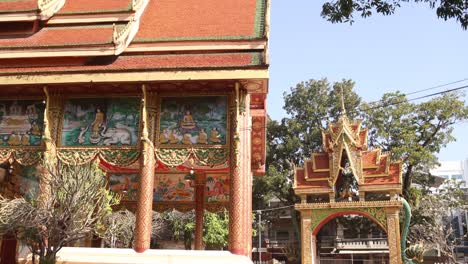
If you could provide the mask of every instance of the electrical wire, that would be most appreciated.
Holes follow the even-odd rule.
[[[375,109],[383,107],[385,107],[402,104],[403,103],[422,99],[452,92],[461,90],[466,89],[468,88],[468,85],[463,85],[465,86],[462,86],[430,94],[417,97],[404,100],[400,101],[393,102],[381,105],[378,105],[364,109],[360,109],[360,111],[366,111]],[[406,96],[410,94],[414,94],[432,89],[435,89],[435,87],[431,87],[433,88],[429,88],[421,90],[406,94],[402,95]],[[242,131],[249,130],[253,128],[253,126],[248,126],[250,127],[241,127],[240,130]],[[465,80],[461,80],[444,85],[439,86],[438,88],[449,85],[453,83],[458,83],[468,79],[463,79]],[[374,104],[380,102],[384,102],[381,100],[372,102],[368,103],[370,104]],[[349,112],[358,114],[360,112],[357,111],[353,112]],[[255,127],[258,128],[266,128],[266,126],[262,126],[260,127]]]
[[[290,206],[285,206],[273,208],[262,209],[258,210],[252,210],[255,212],[261,212],[272,211],[284,209],[294,207],[294,205],[288,205]]]

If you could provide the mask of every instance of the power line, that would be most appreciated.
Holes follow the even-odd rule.
[[[451,82],[444,84],[439,85],[424,89],[408,93],[406,93],[407,96],[431,90],[443,87],[454,84],[466,81],[468,81],[468,78],[467,78]]]
[[[359,109],[362,111],[366,111],[376,109],[378,108],[391,106],[401,104],[407,102],[418,100],[439,95],[456,91],[461,90],[468,88],[468,85],[463,85],[465,86],[462,86],[430,94],[417,97],[395,102],[390,102],[386,104],[378,105],[364,109]],[[252,125],[248,127],[240,128],[241,131],[249,130],[252,129]],[[402,94],[405,96],[421,92],[422,90],[407,94]],[[384,102],[381,100],[378,101],[370,102],[370,104],[374,104],[380,102]],[[354,111],[348,111],[348,113],[354,113],[358,114],[360,112]],[[460,81],[452,82],[453,83],[457,83],[462,81],[464,80],[458,80]],[[434,87],[432,88],[428,88],[424,90],[427,90],[435,88]],[[266,126],[262,126],[259,128],[266,128]],[[450,84],[446,84],[445,86],[449,85]]]
[[[294,207],[294,205],[288,205],[290,206],[285,206],[273,208],[270,208],[258,210],[252,210],[256,212],[261,212],[272,211],[284,209]]]
[[[378,105],[364,109],[361,109],[361,111],[366,111],[383,107],[391,106],[401,104],[407,102],[418,100],[430,97],[447,93],[465,89],[468,88],[468,84],[464,86],[458,87],[439,92],[434,93],[413,98],[400,101],[393,102],[386,104]],[[375,103],[373,102],[369,103],[371,104]],[[405,96],[408,94],[404,94]],[[358,112],[353,112],[356,113]]]

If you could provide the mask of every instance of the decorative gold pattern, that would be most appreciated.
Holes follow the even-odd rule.
[[[88,163],[95,159],[99,152],[99,150],[97,149],[61,149],[57,151],[57,155],[58,159],[66,164],[78,165],[82,165],[83,164]]]
[[[225,148],[215,148],[217,149],[209,148],[204,149],[200,148],[161,148],[155,150],[156,157],[159,161],[168,166],[173,167],[179,166],[185,163],[191,158],[193,158],[195,164],[201,166],[208,166],[212,167],[221,165],[226,163],[228,159],[228,150]]]
[[[192,151],[189,149],[169,149],[163,148],[165,149],[156,149],[155,152],[157,159],[164,164],[169,166],[174,167],[181,165],[186,162],[189,158]]]
[[[42,154],[42,150],[24,149],[16,149],[14,153],[14,157],[16,161],[17,162],[22,165],[28,166],[33,165],[39,162],[43,156]]]
[[[311,264],[312,262],[312,258],[310,257],[312,253],[312,249],[311,247],[316,245],[312,245],[311,240],[312,237],[311,232],[311,220],[310,220],[306,218],[302,218],[301,223],[301,231],[302,239],[301,237],[302,247],[302,262],[300,263],[307,264]]]

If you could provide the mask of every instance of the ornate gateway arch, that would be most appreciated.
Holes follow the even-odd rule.
[[[363,216],[371,220],[387,232],[389,249],[389,259],[391,264],[402,264],[400,242],[399,212],[403,205],[398,196],[401,192],[402,174],[401,163],[395,163],[391,162],[389,153],[384,153],[379,149],[368,150],[367,142],[368,130],[361,127],[361,121],[350,121],[343,110],[343,115],[334,123],[329,123],[327,129],[322,132],[323,152],[312,154],[311,158],[306,160],[303,167],[295,169],[294,189],[296,194],[301,197],[301,202],[294,207],[301,212],[301,230],[302,264],[318,264],[316,243],[318,231],[329,221],[339,216],[352,214]]]

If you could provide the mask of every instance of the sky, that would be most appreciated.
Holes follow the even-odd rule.
[[[331,82],[339,81],[344,78],[354,80],[356,92],[366,101],[377,101],[386,92],[399,91],[408,93],[460,80],[467,80],[459,83],[423,93],[407,96],[411,98],[468,84],[468,32],[463,30],[455,21],[446,21],[437,18],[435,11],[422,4],[404,4],[393,16],[384,16],[377,14],[365,19],[356,15],[354,24],[333,24],[320,17],[322,1],[312,0],[271,0],[270,37],[269,41],[270,75],[268,103],[268,113],[273,119],[279,120],[287,115],[280,106],[284,105],[283,94],[298,83],[305,80],[326,78]],[[450,144],[438,154],[440,161],[468,159],[468,121],[456,125],[453,135],[457,138],[456,142]],[[464,101],[468,98],[465,94]]]

